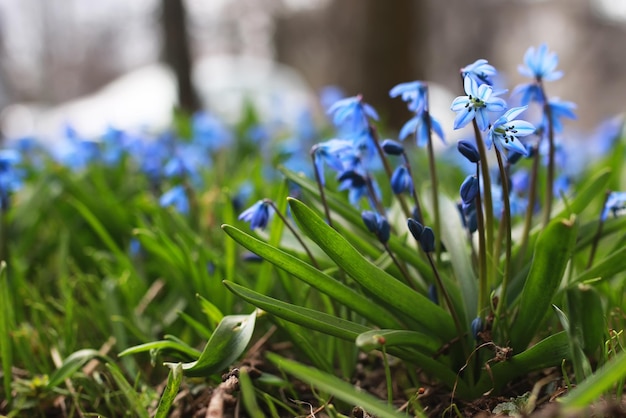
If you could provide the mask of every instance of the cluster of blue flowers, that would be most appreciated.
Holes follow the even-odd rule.
[[[555,98],[549,98],[546,93],[544,83],[557,80],[564,75],[558,68],[558,56],[545,45],[528,48],[518,72],[531,80],[514,88],[509,99],[504,98],[508,90],[495,87],[499,79],[498,70],[485,59],[480,59],[460,70],[464,95],[455,98],[450,107],[456,114],[453,129],[461,129],[470,124],[474,126],[474,139],[458,141],[457,149],[477,170],[466,177],[461,186],[459,207],[464,225],[473,233],[478,227],[476,208],[487,203],[479,199],[488,186],[494,216],[501,219],[506,209],[513,216],[537,210],[540,204],[550,205],[529,196],[530,182],[533,175],[527,165],[521,167],[516,163],[525,158],[533,158],[538,155],[545,166],[551,166],[551,176],[560,171],[560,176],[549,179],[553,185],[552,193],[557,196],[569,186],[573,170],[570,166],[573,160],[561,138],[564,131],[563,119],[575,119],[575,104]],[[371,172],[383,166],[387,172],[390,188],[397,196],[407,193],[415,199],[413,210],[407,210],[406,203],[400,201],[407,217],[423,222],[410,161],[401,142],[389,139],[380,142],[375,124],[379,119],[376,110],[359,96],[339,99],[328,107],[328,114],[336,128],[337,137],[314,145],[311,150],[313,173],[318,183],[322,200],[327,186],[326,167],[334,173],[339,190],[347,190],[350,203],[360,208],[364,198],[370,206],[363,214],[363,220],[369,230],[384,242],[389,234],[386,210],[381,203],[381,191]],[[413,134],[418,147],[432,146],[432,137],[436,135],[445,143],[444,131],[439,120],[430,114],[427,83],[421,80],[397,84],[388,92],[392,98],[402,98],[413,115],[399,131],[398,140],[403,141]],[[495,147],[497,156],[503,160],[502,170],[491,173],[495,180],[487,182],[484,175],[480,176],[481,164],[487,165],[486,156],[479,153],[478,140],[484,142],[488,151]],[[240,219],[250,221],[252,229],[266,227],[270,209],[260,201],[240,215]],[[608,200],[602,215],[605,219],[608,213],[623,213],[625,204],[623,194],[613,193]],[[531,106],[537,106],[541,118],[533,123],[520,117]],[[622,127],[621,123],[611,125],[612,132],[604,131],[603,136],[618,137]],[[394,169],[389,163],[395,158],[401,158]],[[434,161],[430,176],[435,176]],[[326,216],[331,224],[330,214],[327,209]],[[507,208],[503,205],[507,193]],[[507,101],[516,105],[510,108]]]

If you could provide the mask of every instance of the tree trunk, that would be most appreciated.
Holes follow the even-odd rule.
[[[163,49],[165,62],[172,68],[176,76],[178,91],[178,103],[181,109],[191,114],[200,108],[198,97],[192,82],[192,64],[187,29],[186,11],[183,0],[162,0]]]

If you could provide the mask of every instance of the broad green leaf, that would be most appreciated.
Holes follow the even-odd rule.
[[[183,375],[182,370],[182,366],[179,362],[176,366],[171,368],[168,376],[167,385],[161,397],[155,414],[155,418],[166,418],[173,403],[178,393],[182,380]]]
[[[238,243],[271,263],[293,275],[358,313],[380,327],[389,328],[399,328],[399,322],[387,311],[369,299],[310,265],[300,260],[229,225],[222,225],[223,230]]]
[[[626,377],[626,352],[622,351],[613,359],[607,362],[592,375],[579,384],[566,395],[559,400],[563,406],[563,412],[564,416],[569,416],[579,410],[588,406],[598,399],[615,385],[623,382]]]
[[[368,331],[359,335],[356,340],[356,345],[363,350],[368,351],[379,349],[384,345],[385,347],[404,346],[412,347],[417,349],[425,354],[432,355],[436,353],[440,346],[435,340],[424,334],[415,331],[387,329]]]
[[[593,279],[601,278],[602,279],[606,279],[610,278],[616,274],[626,271],[626,246],[625,246],[611,254],[602,260],[596,263],[590,268],[579,275],[570,283],[570,286],[574,286],[580,283]]]
[[[422,277],[426,278],[429,282],[433,282],[433,274],[427,262],[419,258],[416,251],[412,248],[406,246],[406,242],[402,237],[392,235],[389,240],[388,244],[391,249],[399,258],[415,267]],[[360,213],[343,198],[337,193],[330,190],[325,190],[329,207],[352,225],[365,232],[369,232],[362,221]],[[308,192],[307,195],[319,200],[319,192],[317,184],[312,180],[301,174],[289,170],[284,167],[280,167],[281,172],[290,180],[302,187],[304,191]],[[337,229],[340,233],[344,234],[347,229],[340,225]]]
[[[278,367],[285,372],[292,375],[301,380],[353,406],[359,406],[369,413],[381,418],[406,418],[406,415],[397,411],[380,400],[367,393],[356,388],[352,385],[335,376],[323,372],[317,369],[309,367],[268,352],[266,357]]]
[[[293,214],[304,233],[312,239],[343,269],[356,281],[387,306],[393,307],[416,321],[428,331],[445,341],[451,340],[456,334],[453,322],[450,315],[440,307],[434,304],[426,297],[420,294],[379,268],[356,251],[352,245],[336,231],[328,225],[303,203],[290,197],[289,202]]]
[[[201,307],[203,312],[207,315],[207,319],[209,320],[209,325],[211,330],[215,329],[215,328],[224,317],[223,313],[211,302],[205,298],[200,295],[196,295],[200,302]]]
[[[553,309],[554,309],[564,330],[567,334],[569,339],[570,353],[577,383],[584,380],[585,377],[591,374],[591,367],[583,351],[581,330],[576,326],[570,324],[570,320],[564,312],[555,305],[553,305]]]
[[[587,355],[591,358],[595,358],[600,354],[605,341],[608,339],[608,331],[606,326],[602,326],[606,320],[602,297],[594,287],[587,285],[578,285],[577,287],[566,290],[567,302],[567,310],[572,326],[580,331],[582,338],[582,348]]]
[[[519,306],[519,311],[511,330],[511,346],[517,351],[522,351],[529,343],[537,331],[543,319],[549,310],[554,296],[562,280],[565,269],[573,250],[577,234],[576,219],[573,214],[570,219],[556,219],[550,222],[547,227],[543,230],[537,240],[530,270],[522,291]]]
[[[225,316],[216,328],[197,361],[182,364],[182,368],[186,375],[193,376],[207,376],[221,371],[231,365],[245,350],[253,334],[257,312],[256,310],[249,315],[231,315]],[[178,364],[170,363],[164,363],[170,367],[176,367]]]
[[[108,357],[101,354],[96,350],[92,349],[83,349],[73,353],[64,360],[62,364],[49,378],[48,384],[45,386],[49,389],[54,389],[66,379],[71,378],[74,373],[86,365],[86,363],[94,359],[97,359],[105,363],[113,363],[113,361]]]
[[[569,340],[566,332],[560,332],[546,338],[535,345],[505,361],[499,362],[493,362],[490,364],[491,374],[486,371],[484,366],[479,381],[473,389],[472,398],[476,398],[488,391],[492,389],[498,390],[517,377],[529,374],[528,373],[550,367],[558,366],[564,359],[568,360],[570,357]],[[489,350],[486,346],[483,350]]]
[[[162,340],[160,341],[155,341],[142,344],[127,348],[118,354],[119,357],[134,354],[156,350],[161,351],[173,351],[178,352],[190,358],[196,358],[200,356],[201,352],[185,344],[182,344],[178,342],[169,340]]]
[[[611,169],[605,168],[594,175],[577,193],[575,197],[569,202],[567,207],[554,217],[556,219],[565,217],[569,217],[571,210],[571,214],[579,214],[595,199],[602,199],[604,196],[603,192],[611,177]]]
[[[439,208],[443,221],[441,225],[442,240],[450,256],[450,260],[459,287],[462,294],[462,301],[466,319],[474,318],[477,312],[478,300],[478,295],[477,280],[473,269],[467,242],[464,238],[465,229],[463,227],[455,204],[446,195],[439,195]]]
[[[371,329],[362,325],[311,309],[290,304],[258,293],[244,287],[228,281],[223,281],[227,288],[240,297],[253,305],[258,307],[269,313],[286,320],[320,332],[338,337],[350,341],[354,341],[358,335]]]

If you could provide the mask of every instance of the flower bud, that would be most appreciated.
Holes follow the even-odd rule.
[[[460,188],[460,195],[463,201],[463,203],[468,204],[474,201],[479,191],[479,182],[476,176],[470,175],[465,179]]]
[[[422,233],[424,229],[423,225],[414,219],[410,218],[409,218],[407,222],[408,227],[415,240],[419,242]]]
[[[457,148],[459,152],[471,162],[474,163],[478,163],[480,160],[480,155],[475,145],[471,141],[465,140],[460,140],[457,144]]]
[[[434,233],[430,227],[425,227],[422,232],[419,241],[423,251],[426,253],[431,253],[435,251],[435,238]]]
[[[394,155],[398,156],[403,154],[404,153],[404,149],[401,143],[398,142],[390,139],[387,139],[382,142],[381,146],[385,153],[389,155]]]
[[[481,318],[480,317],[476,317],[473,321],[472,319],[471,326],[472,334],[475,340],[479,341],[479,336],[478,334],[482,331],[483,327],[483,323]]]

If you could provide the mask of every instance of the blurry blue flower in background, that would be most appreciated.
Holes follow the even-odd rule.
[[[252,230],[259,228],[263,229],[267,226],[270,216],[272,208],[270,204],[264,200],[259,200],[254,204],[239,215],[238,219],[249,223]]]
[[[527,50],[524,56],[524,65],[520,65],[518,68],[519,73],[524,76],[542,81],[552,81],[560,79],[563,75],[563,71],[555,71],[558,64],[558,55],[554,52],[550,52],[546,44],[544,43],[537,48],[531,47]]]
[[[605,221],[608,217],[609,213],[611,213],[616,217],[625,213],[626,213],[626,192],[611,192],[608,197],[604,206],[601,216],[602,221]]]
[[[189,201],[185,189],[182,185],[177,185],[170,189],[159,197],[159,202],[160,206],[164,207],[168,207],[173,206],[179,213],[184,214],[188,214],[189,210]]]
[[[16,169],[16,165],[21,161],[21,155],[15,150],[6,149],[4,150],[0,150],[0,209],[5,212],[10,206],[10,198],[13,193],[22,187],[21,173]]]

